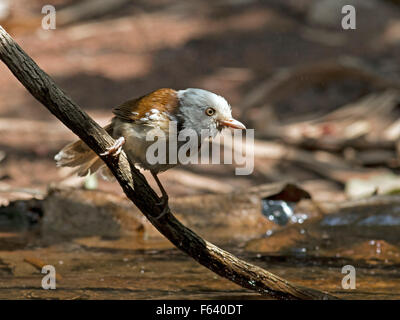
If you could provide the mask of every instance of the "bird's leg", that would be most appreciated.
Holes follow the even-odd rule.
[[[125,142],[125,138],[122,136],[120,137],[119,137],[111,147],[107,148],[105,152],[100,154],[102,156],[112,155],[117,156],[121,153],[122,149],[122,145],[123,146]]]
[[[162,206],[163,209],[161,214],[155,218],[157,219],[161,218],[168,210],[169,212],[168,201],[168,195],[161,183],[156,173],[152,171],[151,172],[151,173],[157,184],[162,194],[161,201],[161,202],[156,205],[158,205]]]

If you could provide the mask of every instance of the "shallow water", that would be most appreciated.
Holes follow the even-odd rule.
[[[145,236],[139,233],[135,236],[110,238],[98,236],[80,237],[50,241],[35,230],[5,230],[0,235],[0,299],[210,299],[258,299],[265,298],[242,288],[214,274],[174,248],[168,241],[159,236]],[[263,230],[259,235],[245,236],[237,229],[227,230],[219,236],[202,231],[205,238],[209,238],[225,249],[294,283],[326,291],[344,299],[400,299],[400,293],[400,207],[389,205],[377,206],[363,206],[348,208],[296,223],[292,221],[285,225]],[[56,290],[42,290],[41,285],[42,275],[31,259],[55,266],[58,276]],[[354,266],[356,273],[356,286],[355,290],[342,288],[342,268],[346,265]],[[306,212],[298,212],[294,214],[306,214]]]

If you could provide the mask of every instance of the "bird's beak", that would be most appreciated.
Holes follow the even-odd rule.
[[[236,129],[246,129],[245,125],[238,121],[232,118],[232,119],[225,120],[221,120],[220,119],[219,124],[224,127],[228,127]]]

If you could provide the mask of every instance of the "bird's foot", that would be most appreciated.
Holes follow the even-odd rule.
[[[125,138],[123,137],[119,137],[111,147],[107,148],[105,152],[100,154],[102,156],[107,156],[112,155],[117,156],[121,153],[122,149],[122,145],[123,146],[125,142]]]
[[[167,196],[166,194],[161,197],[161,201],[156,205],[162,207],[162,211],[161,214],[154,218],[157,219],[158,219],[165,215],[170,210],[168,204],[168,194]]]

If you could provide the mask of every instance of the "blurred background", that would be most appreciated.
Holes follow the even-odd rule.
[[[52,76],[58,85],[98,122],[105,126],[110,120],[112,107],[162,87],[181,89],[192,87],[204,88],[224,96],[233,107],[233,114],[249,128],[255,128],[255,170],[250,176],[234,176],[235,165],[191,165],[170,170],[160,176],[181,219],[206,237],[223,244],[259,265],[274,263],[276,272],[298,282],[346,296],[368,298],[392,298],[389,292],[400,288],[395,269],[400,260],[397,236],[400,224],[398,192],[400,188],[399,165],[400,12],[398,1],[370,0],[215,0],[211,1],[177,0],[0,0],[0,23],[41,67]],[[23,289],[24,281],[38,281],[37,267],[50,260],[75,281],[58,298],[182,297],[189,286],[194,297],[255,297],[246,291],[215,276],[172,249],[124,198],[119,185],[92,178],[86,179],[70,176],[68,170],[57,169],[52,157],[67,143],[75,139],[74,135],[29,94],[4,65],[0,63],[0,206],[0,275],[16,283],[18,290],[1,290],[0,295],[30,298],[52,293]],[[341,265],[356,262],[361,266],[361,283],[371,283],[371,274],[386,270],[369,290],[364,287],[364,296],[341,289]],[[356,30],[343,30],[341,10],[346,3],[356,7]],[[56,30],[42,30],[42,7],[49,4],[56,7]],[[77,271],[90,268],[93,276],[82,286]],[[99,281],[115,290],[107,293],[96,292]],[[184,269],[179,282],[174,275],[177,266]],[[290,202],[290,211],[285,210],[280,201]],[[155,281],[161,281],[163,285],[149,291]],[[85,267],[76,261],[88,256]],[[307,275],[298,272],[298,265],[303,265]],[[303,208],[294,209],[304,197]],[[286,182],[297,183],[288,188]]]

